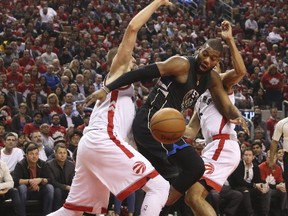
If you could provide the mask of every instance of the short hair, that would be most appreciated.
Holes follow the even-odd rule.
[[[43,114],[39,111],[35,111],[33,117],[33,118],[38,115],[42,115],[40,116],[43,117]]]
[[[5,136],[4,138],[5,142],[8,137],[13,136],[17,139],[19,137],[15,136],[18,135],[13,132],[8,132]]]
[[[63,143],[57,143],[54,148],[55,154],[59,148],[65,148],[67,151],[67,148],[65,144]]]
[[[259,139],[255,139],[252,144],[252,148],[257,145],[261,146],[259,147],[262,148],[262,141]]]
[[[223,53],[223,47],[222,40],[219,38],[213,38],[208,40],[207,40],[205,44],[208,44],[211,48],[220,52],[221,53]]]
[[[25,146],[25,152],[26,154],[36,149],[38,149],[38,145],[34,142],[28,142]]]
[[[254,154],[254,153],[252,149],[248,147],[244,149],[243,154],[244,155],[246,151],[251,151],[253,156]]]

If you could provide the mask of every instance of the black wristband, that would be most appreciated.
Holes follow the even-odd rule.
[[[111,91],[117,89],[123,86],[125,86],[138,81],[156,78],[161,77],[160,72],[156,64],[150,64],[152,65],[148,65],[141,68],[124,74],[114,81],[107,85],[105,86]]]

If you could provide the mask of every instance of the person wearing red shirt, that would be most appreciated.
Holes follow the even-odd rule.
[[[65,127],[60,125],[60,115],[56,113],[57,114],[53,114],[51,118],[50,135],[54,140],[59,138],[60,137],[65,137],[66,133],[66,129]]]
[[[10,71],[7,75],[7,80],[9,80],[9,82],[13,82],[16,86],[23,81],[23,76],[19,71],[18,73],[19,64],[15,62],[14,61],[11,65],[11,73]]]
[[[265,89],[266,93],[266,104],[267,104],[271,107],[275,106],[279,109],[281,109],[282,103],[281,105],[282,99],[282,95],[283,79],[283,75],[277,71],[277,66],[274,64],[273,64],[268,67],[268,71],[263,74],[260,85],[262,85],[262,88]]]
[[[276,107],[272,107],[271,109],[270,107],[270,117],[266,120],[266,124],[268,133],[268,135],[271,141],[274,131],[276,123],[280,120],[277,117],[278,113],[278,109]]]
[[[23,77],[23,82],[19,83],[17,86],[17,91],[23,94],[24,97],[26,97],[28,93],[32,92],[33,90],[34,92],[34,86],[31,82],[31,77],[30,73],[25,73]]]
[[[268,160],[269,162],[270,158],[270,150],[268,150],[267,153],[267,161],[263,162],[259,165],[260,174],[261,178],[262,181],[266,182],[266,185],[262,185],[269,187],[269,193],[271,201],[270,203],[276,203],[273,205],[271,205],[270,214],[272,211],[276,213],[275,215],[282,215],[280,211],[285,212],[285,209],[287,209],[286,204],[286,189],[282,174],[282,169],[280,165],[276,163],[276,154],[274,157],[274,166],[272,170],[269,166]]]
[[[36,111],[33,116],[33,122],[25,124],[24,129],[23,127],[23,132],[25,135],[27,141],[30,141],[30,136],[32,133],[32,132],[36,131],[40,131],[40,126],[42,123],[43,114],[41,112],[37,111]]]
[[[23,55],[24,56],[19,59],[19,65],[24,67],[27,70],[34,65],[35,65],[35,61],[34,60],[31,56],[29,52],[29,50],[24,50]]]

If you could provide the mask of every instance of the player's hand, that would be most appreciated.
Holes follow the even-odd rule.
[[[86,99],[85,98],[86,102],[85,106],[89,106],[98,100],[99,100],[98,105],[98,106],[101,105],[106,98],[107,94],[107,92],[105,92],[102,88],[89,95]]]
[[[226,20],[224,20],[221,24],[221,35],[224,40],[228,40],[233,39],[232,31],[232,27],[230,22]]]
[[[231,120],[230,119],[230,123],[237,124],[237,125],[241,125],[241,126],[244,131],[245,132],[249,135],[250,134],[246,120],[242,117],[238,117],[238,118]]]
[[[168,0],[158,0],[158,1],[160,1],[161,5],[167,5],[167,6],[172,6],[174,4]],[[157,1],[157,0],[156,0]]]

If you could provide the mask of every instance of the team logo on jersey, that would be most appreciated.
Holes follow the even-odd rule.
[[[110,104],[108,109],[110,110],[108,111],[114,111],[116,106],[116,102],[114,101],[112,101],[111,104]]]
[[[193,108],[194,105],[197,100],[198,96],[199,98],[199,94],[195,89],[191,89],[191,90],[187,92],[183,98],[181,106],[181,109],[184,110],[188,108]]]
[[[146,170],[146,164],[145,166],[144,162],[138,161],[134,163],[133,168],[134,173],[139,174],[139,175],[144,173]]]
[[[213,173],[214,171],[214,165],[210,163],[205,163],[205,174],[208,174],[209,175]]]

